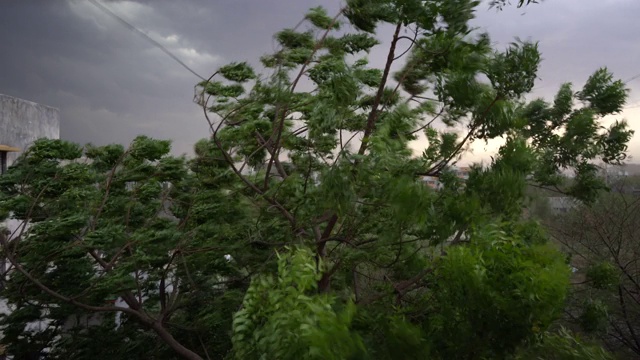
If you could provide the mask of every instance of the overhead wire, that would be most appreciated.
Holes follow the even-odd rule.
[[[203,81],[207,81],[207,79],[200,75],[164,46],[130,23],[96,0],[89,0],[89,2],[102,11],[112,17],[130,30],[138,34],[153,45],[158,48],[188,71]],[[626,84],[636,79],[640,78],[640,73],[639,73],[622,82]],[[550,85],[545,85],[532,89],[535,90],[539,90],[547,87]],[[629,104],[632,105],[624,108],[634,108],[639,106],[632,106],[636,104]]]
[[[207,79],[200,75],[181,60],[164,46],[160,43],[152,38],[144,32],[140,30],[136,27],[115,13],[107,7],[100,3],[96,0],[89,0],[89,2],[102,11],[109,15],[115,19],[127,28],[141,36],[170,57],[191,73],[202,80],[207,82]]]
[[[629,82],[634,80],[640,78],[640,73],[638,74],[637,74],[628,79],[623,82],[625,84],[629,83]]]
[[[638,101],[634,101],[623,107],[623,110],[632,109],[634,109],[640,107],[640,100]],[[632,81],[636,79],[640,78],[640,73],[637,74],[623,81],[624,84],[627,84]]]

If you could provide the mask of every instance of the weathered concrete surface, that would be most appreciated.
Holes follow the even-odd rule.
[[[0,144],[16,147],[23,151],[35,141],[40,138],[45,138],[58,139],[60,136],[60,114],[58,109],[17,98],[0,94]],[[9,153],[7,159],[10,166],[20,153]]]
[[[16,153],[14,152],[7,154],[7,165],[10,166],[24,150],[25,150],[36,140],[40,138],[45,138],[58,139],[60,135],[60,115],[58,109],[17,98],[0,94],[0,144],[18,148],[22,151]],[[16,234],[16,230],[20,225],[19,221],[13,219],[9,219],[3,223],[0,223],[0,227],[6,227],[12,233],[12,237]],[[2,312],[2,307],[0,304],[0,312]]]

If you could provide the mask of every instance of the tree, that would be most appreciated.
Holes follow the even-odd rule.
[[[201,358],[196,352],[211,350],[224,352],[228,343],[220,334],[230,327],[230,314],[241,301],[243,293],[234,283],[249,275],[242,270],[241,262],[252,254],[237,255],[231,250],[244,233],[230,231],[228,227],[247,225],[243,208],[226,194],[224,175],[212,182],[210,177],[216,175],[214,162],[192,161],[190,173],[185,159],[168,156],[170,142],[138,137],[126,151],[122,146],[82,147],[64,141],[38,140],[0,182],[3,194],[2,208],[24,222],[3,243],[4,252],[12,266],[5,293],[13,311],[2,320],[5,342],[13,354],[23,353],[21,346],[27,346],[36,353],[52,347],[51,357],[72,358],[124,358],[138,351],[142,356],[166,357],[166,348],[172,349],[185,358]],[[104,333],[113,343],[129,342],[127,347],[117,346],[96,350],[95,335]],[[25,327],[35,321],[46,328],[32,339]],[[157,335],[165,343],[161,346],[149,346],[152,334],[135,335],[143,329]],[[203,183],[209,184],[206,189],[191,196]],[[234,254],[233,263],[224,259],[227,254]],[[202,348],[203,335],[209,347]],[[77,347],[82,342],[94,348]],[[86,329],[87,321],[94,325]]]
[[[598,201],[591,206],[580,206],[574,211],[553,221],[548,221],[552,234],[572,257],[572,263],[578,271],[567,311],[568,321],[578,329],[596,338],[600,339],[611,349],[627,357],[640,357],[640,342],[638,322],[640,318],[640,274],[637,263],[640,258],[640,249],[637,241],[638,231],[640,227],[640,197],[636,194],[625,191],[629,183],[637,183],[637,179],[621,180],[612,184],[612,191],[599,197]]]
[[[490,0],[489,3],[491,7],[495,7],[500,10],[502,10],[507,4],[511,4],[509,0]],[[517,2],[517,6],[520,7],[525,6],[523,5],[535,4],[539,3],[539,0],[518,0]]]
[[[274,36],[281,48],[260,59],[267,75],[258,75],[248,63],[236,62],[221,67],[211,78],[198,84],[196,99],[211,127],[212,137],[197,144],[193,162],[169,156],[168,143],[141,137],[126,149],[116,146],[82,148],[62,141],[39,141],[0,181],[3,211],[30,225],[4,243],[5,254],[13,267],[7,282],[10,303],[17,310],[3,320],[11,350],[52,348],[50,356],[81,359],[91,352],[71,345],[84,336],[112,334],[119,343],[110,358],[132,351],[153,358],[237,357],[398,359],[433,358],[506,358],[535,343],[561,313],[569,276],[568,265],[533,223],[521,219],[527,183],[550,187],[589,202],[603,186],[595,176],[594,159],[614,163],[622,159],[631,134],[622,121],[605,130],[598,125],[601,117],[621,111],[627,91],[606,69],[597,70],[576,95],[569,84],[563,85],[552,105],[540,100],[526,103],[523,96],[533,88],[540,59],[537,44],[517,41],[501,52],[491,48],[490,38],[469,28],[478,1],[462,0],[352,0],[333,18],[321,8],[312,8],[305,18],[306,29],[285,29]],[[450,169],[473,141],[505,138],[505,143],[488,168],[476,166],[464,183]],[[365,54],[380,43],[376,38],[388,27],[392,32],[384,67],[369,67]],[[95,325],[75,326],[73,332],[60,330],[70,315],[80,315],[108,313]],[[47,318],[54,321],[36,338],[25,336],[24,323]],[[420,183],[423,176],[438,176],[444,187],[436,192]],[[567,185],[558,174],[567,168],[577,171],[576,181]],[[413,155],[419,139],[427,142],[420,156]],[[148,340],[157,335],[163,343],[153,347]],[[461,135],[454,127],[467,127]],[[116,305],[103,304],[117,298]]]
[[[600,347],[582,339],[576,336],[566,329],[561,327],[558,331],[544,333],[540,342],[516,355],[516,359],[534,359],[557,360],[570,360],[589,359],[610,360],[614,358]]]

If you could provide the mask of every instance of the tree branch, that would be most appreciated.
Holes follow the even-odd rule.
[[[402,27],[402,23],[398,23],[396,27],[390,47],[382,77],[379,87],[370,112],[367,119],[367,122],[360,148],[358,152],[359,156],[365,153],[369,139],[375,128],[375,123],[378,116],[378,107],[381,101],[389,74],[391,66],[394,60],[396,46],[399,39],[399,34]]]

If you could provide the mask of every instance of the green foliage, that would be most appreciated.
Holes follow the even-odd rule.
[[[93,336],[105,336],[117,343],[129,343],[129,348],[115,347],[112,352],[102,352],[105,359],[126,356],[167,358],[173,351],[168,345],[151,349],[143,343],[155,338],[146,319],[162,318],[175,324],[198,328],[201,334],[217,334],[208,345],[209,351],[224,353],[230,347],[230,336],[219,336],[230,327],[232,310],[240,304],[243,295],[220,286],[211,288],[211,284],[245,276],[242,270],[224,259],[224,254],[231,254],[238,262],[246,259],[249,253],[235,257],[232,247],[215,249],[223,238],[231,244],[244,235],[230,232],[230,224],[241,224],[245,218],[236,201],[223,197],[223,189],[213,187],[201,192],[199,177],[225,174],[225,168],[188,170],[186,159],[169,156],[170,143],[142,136],[135,139],[127,149],[119,145],[81,147],[61,140],[38,140],[0,180],[2,210],[29,227],[3,248],[21,268],[12,272],[3,293],[13,311],[0,320],[9,352],[18,355],[50,348],[52,358],[83,359],[95,356]],[[74,318],[92,318],[91,308],[105,309],[97,314],[97,322],[89,327],[68,322]],[[123,308],[107,305],[119,298],[138,312],[120,313],[117,321],[110,315]],[[199,344],[190,331],[172,335],[192,345]],[[32,335],[26,325],[44,321],[43,330]],[[202,214],[202,208],[213,199],[214,203]],[[243,288],[242,280],[236,280],[238,291]],[[220,314],[212,308],[227,309]],[[55,295],[42,291],[49,288]],[[173,215],[188,215],[177,219]]]
[[[619,112],[620,107],[626,100],[627,94],[621,81],[613,81],[613,75],[603,68],[596,71],[589,79],[581,91],[573,96],[570,83],[562,85],[552,106],[540,99],[520,107],[518,113],[524,119],[523,134],[532,139],[532,151],[539,160],[532,175],[539,184],[561,188],[564,184],[558,172],[563,169],[573,169],[575,174],[573,183],[568,187],[564,187],[563,192],[588,203],[594,202],[599,191],[607,188],[598,174],[598,170],[593,161],[600,160],[606,163],[617,164],[625,158],[626,144],[633,134],[633,130],[629,130],[625,122],[615,122],[608,130],[599,124],[601,117]],[[580,100],[589,103],[586,107],[573,109],[574,100]]]
[[[489,3],[491,7],[495,7],[500,10],[502,10],[505,5],[510,4],[510,0],[491,0]],[[518,0],[517,2],[517,6],[520,7],[531,4],[535,4],[539,3],[539,0]]]
[[[2,247],[13,266],[4,291],[13,312],[0,321],[10,351],[20,357],[35,349],[48,349],[53,358],[84,359],[97,349],[88,340],[93,336],[110,337],[117,346],[104,353],[112,357],[150,358],[333,359],[459,359],[509,358],[539,342],[563,309],[570,271],[563,255],[555,249],[537,223],[522,218],[529,184],[567,194],[587,203],[597,201],[599,191],[605,188],[593,162],[621,162],[632,132],[622,120],[607,130],[601,126],[603,116],[617,112],[626,100],[626,91],[605,68],[597,71],[578,94],[566,83],[552,102],[523,100],[534,85],[541,59],[537,43],[516,41],[503,51],[494,50],[489,35],[474,31],[471,25],[479,0],[350,0],[335,18],[321,8],[312,8],[301,25],[275,34],[279,49],[260,58],[267,72],[259,75],[244,61],[220,67],[209,80],[198,83],[196,101],[206,113],[212,135],[196,144],[194,160],[170,156],[170,142],[138,137],[128,146],[82,147],[63,141],[40,140],[0,180],[0,214],[29,225]],[[453,166],[475,142],[497,138],[506,140],[487,166],[473,165],[467,178],[459,176]],[[364,56],[389,44],[383,67],[372,66]],[[68,319],[99,314],[95,323],[62,328]],[[24,329],[27,322],[48,319],[50,325],[34,336]],[[425,177],[439,180],[440,187],[433,190],[419,181]],[[607,272],[599,270],[592,276],[607,285]],[[565,171],[575,172],[574,181],[565,181]],[[418,141],[423,133],[428,143],[421,149]]]
[[[619,283],[619,274],[618,269],[615,268],[614,265],[608,262],[602,262],[593,265],[589,267],[586,273],[587,280],[592,282],[592,286],[597,289],[611,289],[616,287]]]
[[[621,121],[615,121],[606,132],[601,135],[599,139],[599,144],[603,149],[603,161],[606,163],[617,164],[621,164],[626,158],[627,145],[634,133],[633,129],[629,131],[627,122],[623,120]]]
[[[471,246],[450,249],[435,274],[437,280],[430,306],[434,307],[433,313],[428,321],[429,337],[435,338],[438,357],[443,359],[472,357],[483,358],[503,358],[514,350],[514,346],[531,340],[541,331],[547,328],[559,314],[567,288],[569,272],[562,256],[547,245],[527,246],[519,237],[509,236],[499,228],[489,227],[474,232],[471,236]]]
[[[605,68],[601,68],[594,73],[587,81],[582,91],[578,95],[578,99],[589,104],[589,107],[601,115],[615,114],[621,111],[626,101],[628,91],[625,87],[625,84],[620,80],[615,80],[610,72]]]
[[[299,33],[291,29],[287,29],[279,32],[276,36],[276,38],[280,44],[284,47],[292,49],[301,48],[312,48],[314,43],[313,36],[312,32]]]
[[[540,56],[537,45],[528,43],[521,42],[519,43],[513,43],[505,52],[496,54],[489,65],[489,70],[487,75],[499,97],[516,98],[528,92],[533,88],[540,60]]]
[[[278,268],[277,277],[263,276],[254,279],[248,289],[242,304],[242,309],[234,315],[233,326],[233,338],[235,357],[239,359],[262,359],[266,358],[281,359],[345,359],[362,349],[360,338],[350,333],[349,328],[355,308],[351,302],[338,312],[333,307],[334,300],[327,296],[313,294],[322,275],[315,264],[313,252],[305,248],[297,248],[287,253],[278,255]]]
[[[608,310],[607,306],[600,301],[596,300],[586,300],[584,305],[582,314],[580,316],[580,322],[581,326],[585,331],[589,332],[593,332],[601,330],[605,330],[607,324]]]
[[[327,29],[331,28],[333,23],[333,29],[339,30],[339,22],[333,22],[330,16],[328,16],[326,9],[319,7],[311,8],[307,14],[306,13],[305,19],[309,20],[313,25],[321,29]]]
[[[231,63],[220,68],[219,71],[224,78],[228,80],[242,83],[255,78],[256,76],[252,68],[245,62],[239,63]]]
[[[548,332],[544,334],[540,340],[530,347],[518,354],[515,358],[525,360],[533,359],[540,360],[602,360],[612,360],[613,356],[600,347],[582,339],[568,331],[567,329],[562,328],[557,332]]]

